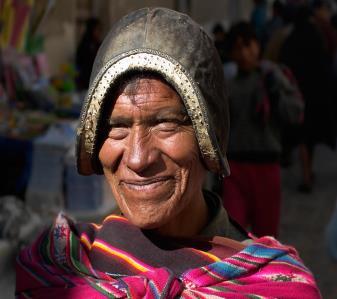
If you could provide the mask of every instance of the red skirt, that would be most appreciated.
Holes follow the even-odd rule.
[[[229,161],[231,171],[231,175],[225,178],[223,185],[223,204],[230,216],[235,220],[243,227],[249,230],[257,236],[264,236],[269,235],[277,237],[279,227],[281,196],[280,171],[279,163],[250,163],[233,161]]]

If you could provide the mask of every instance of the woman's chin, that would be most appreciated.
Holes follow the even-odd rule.
[[[175,216],[175,209],[173,208],[174,204],[171,202],[175,199],[172,197],[164,201],[159,201],[155,202],[149,201],[144,201],[135,205],[126,204],[125,202],[120,205],[120,208],[126,218],[134,225],[141,229],[150,230],[157,230],[164,226],[168,223],[174,220]]]
[[[145,217],[140,219],[139,214],[136,220],[134,217],[127,217],[132,224],[139,228],[143,230],[160,230],[160,228],[164,225],[162,222],[163,219],[155,219],[152,217],[148,217],[150,218]]]

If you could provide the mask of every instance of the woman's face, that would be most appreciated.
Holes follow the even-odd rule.
[[[197,212],[198,206],[197,201],[202,195],[201,189],[206,172],[201,162],[198,146],[190,120],[179,96],[170,86],[158,79],[144,78],[127,84],[115,101],[110,118],[110,131],[99,153],[99,158],[103,167],[104,173],[112,189],[113,194],[123,214],[136,226],[147,229],[165,230],[166,227],[185,222]]]
[[[241,38],[238,38],[235,43],[233,48],[231,51],[231,55],[232,59],[236,62],[239,68],[240,69],[244,71],[250,71],[256,68],[257,67],[259,63],[260,47],[258,43],[255,39],[251,39],[250,41],[246,42]]]

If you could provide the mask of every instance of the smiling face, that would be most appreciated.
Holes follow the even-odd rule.
[[[108,136],[104,142],[99,153],[100,161],[115,198],[122,212],[132,223],[141,228],[148,229],[153,229],[164,235],[181,236],[197,234],[207,222],[207,208],[202,193],[202,186],[206,171],[200,159],[200,154],[192,125],[179,96],[171,87],[162,80],[150,77],[131,80],[117,96],[110,118],[110,127]]]

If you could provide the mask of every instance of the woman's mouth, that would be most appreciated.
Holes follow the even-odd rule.
[[[172,177],[166,176],[162,176],[164,177],[157,177],[149,179],[139,180],[123,180],[121,181],[121,185],[131,190],[138,191],[149,191],[157,188],[167,183],[172,180]]]

